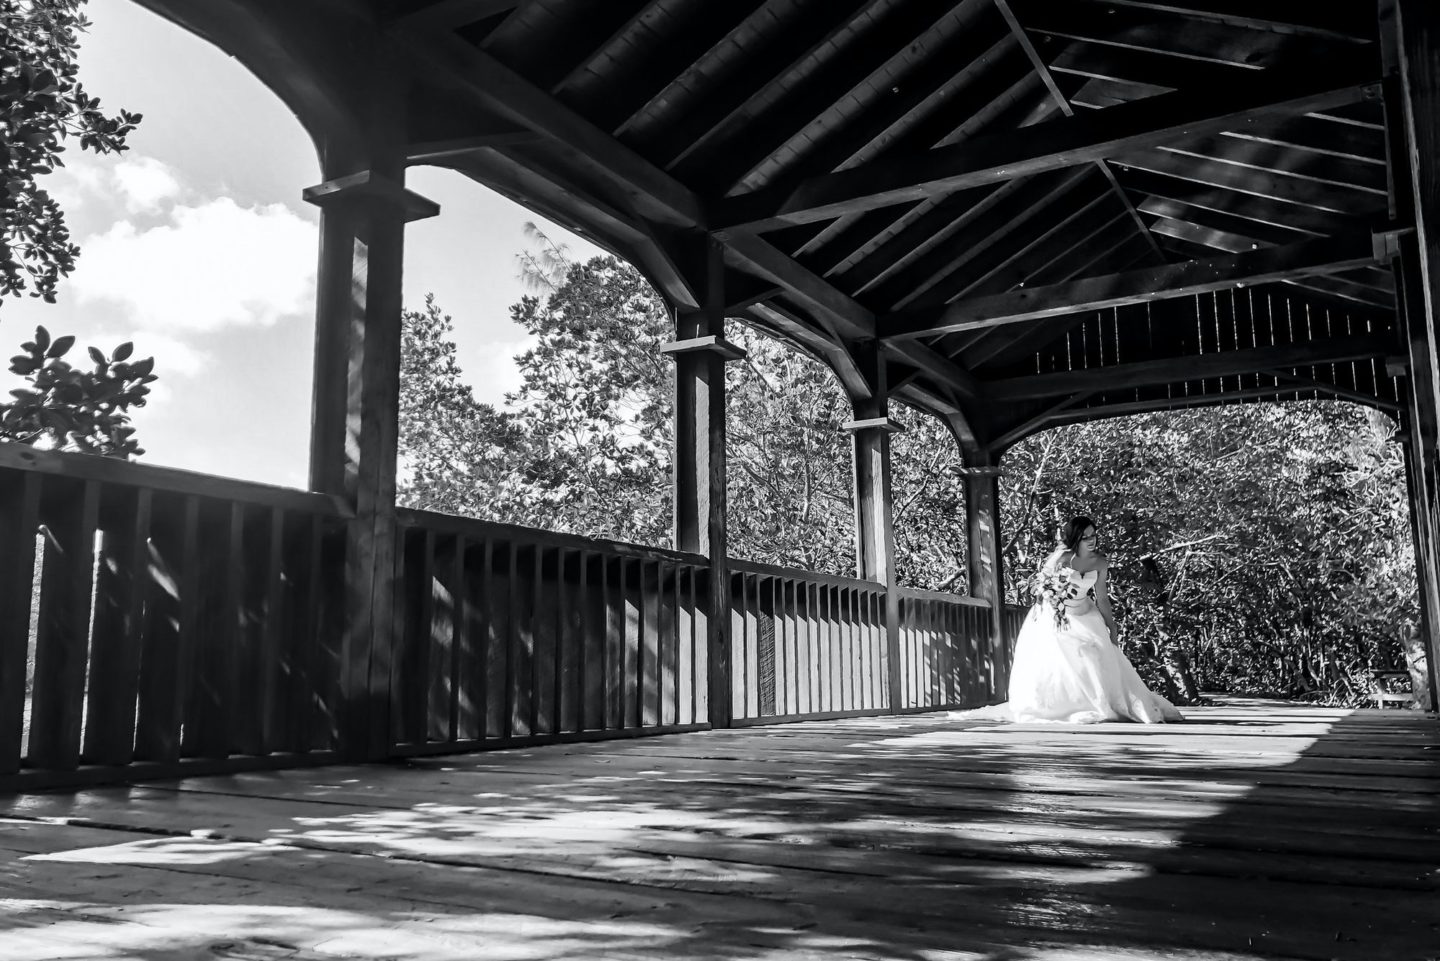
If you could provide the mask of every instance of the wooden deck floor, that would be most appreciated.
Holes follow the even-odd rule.
[[[929,716],[805,724],[352,767],[220,777],[4,799],[0,824],[0,956],[9,961],[70,958],[227,959],[879,958],[920,959],[1340,958],[1373,961],[1440,958],[1440,723],[1413,712],[1352,712],[1242,703],[1192,711],[1185,725],[1070,728],[984,725]]]

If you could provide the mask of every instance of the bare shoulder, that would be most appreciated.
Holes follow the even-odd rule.
[[[1107,555],[1101,554],[1096,554],[1096,564],[1095,569],[1102,572],[1106,572],[1110,566],[1110,560]]]

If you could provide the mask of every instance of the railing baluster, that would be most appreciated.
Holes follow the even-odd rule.
[[[90,764],[123,765],[133,759],[136,693],[139,683],[142,635],[144,566],[146,561],[152,496],[148,489],[118,489],[102,500],[101,555],[95,595],[96,608],[93,619],[90,674],[92,681],[88,686],[83,759]]]
[[[39,525],[42,490],[41,475],[29,472],[0,472],[0,542],[6,546],[0,553],[0,775],[14,774],[20,769],[27,691],[30,620],[35,562],[35,540]]]
[[[94,567],[94,540],[98,521],[99,485],[92,481],[57,486],[54,498],[42,504],[42,514],[47,532],[42,574],[29,747],[30,765],[57,770],[71,770],[78,767]]]

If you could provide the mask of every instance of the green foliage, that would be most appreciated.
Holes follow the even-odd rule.
[[[23,344],[19,354],[11,358],[10,372],[23,376],[28,386],[10,391],[13,400],[0,405],[0,441],[121,458],[137,457],[142,454],[130,422],[130,409],[145,406],[150,384],[156,380],[153,357],[132,362],[133,344],[120,343],[108,357],[96,347],[88,348],[91,369],[73,367],[65,358],[76,344],[73,335],[53,338],[45,327],[37,327],[34,339]]]
[[[1117,613],[1132,656],[1150,681],[1182,695],[1187,678],[1200,688],[1354,703],[1364,693],[1368,668],[1398,662],[1398,642],[1418,614],[1402,452],[1391,439],[1394,424],[1376,412],[1335,401],[1300,404],[1237,406],[1157,414],[1059,428],[1031,438],[1007,453],[1002,486],[1006,584],[1011,600],[1025,602],[1023,583],[1054,544],[1054,531],[1064,518],[1079,513],[1095,518],[1104,551],[1112,557]],[[1147,584],[1142,559],[1151,554],[1167,581],[1164,595]]]
[[[70,273],[80,250],[71,241],[62,210],[36,180],[62,164],[63,140],[78,136],[81,148],[103,153],[125,150],[125,139],[141,120],[140,115],[122,111],[115,117],[107,117],[78,81],[77,53],[80,33],[89,26],[81,11],[85,0],[0,0],[0,172],[0,298],[21,293],[32,286],[31,294],[53,303],[59,278]]]

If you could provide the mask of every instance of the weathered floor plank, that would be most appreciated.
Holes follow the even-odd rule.
[[[558,958],[1250,959],[1255,958],[1440,959],[1440,723],[1412,712],[1351,712],[1259,703],[1194,710],[1185,725],[999,726],[931,715],[815,723],[408,761],[400,764],[268,772],[12,797],[0,807],[0,956],[13,961],[83,958],[395,959]]]

